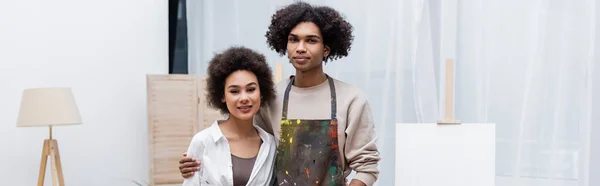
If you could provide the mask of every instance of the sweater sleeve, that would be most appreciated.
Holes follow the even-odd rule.
[[[379,172],[378,168],[378,164],[380,160],[380,155],[376,146],[377,135],[374,129],[374,122],[372,116],[372,112],[369,104],[364,96],[358,96],[350,105],[346,129],[345,154],[346,160],[348,164],[348,167],[355,171],[356,173],[353,179],[361,181],[369,186],[374,184],[378,177]]]

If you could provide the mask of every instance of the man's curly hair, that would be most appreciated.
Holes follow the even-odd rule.
[[[324,57],[323,61],[334,60],[347,56],[351,48],[351,45],[354,37],[352,34],[353,29],[350,23],[345,20],[336,10],[326,6],[313,6],[304,2],[298,2],[287,6],[277,11],[272,17],[271,23],[266,33],[267,43],[271,49],[282,55],[286,54],[287,48],[288,36],[293,28],[300,23],[305,22],[311,22],[316,24],[319,28],[323,37],[324,45],[330,48],[330,54],[326,57]]]
[[[225,94],[225,82],[227,77],[234,72],[240,70],[246,70],[251,72],[256,76],[261,96],[261,107],[266,106],[275,98],[275,92],[271,69],[266,62],[264,55],[244,47],[232,47],[219,54],[216,54],[210,61],[207,71],[208,75],[207,80],[207,98],[208,106],[218,109],[224,114],[229,114],[226,103],[221,102]]]

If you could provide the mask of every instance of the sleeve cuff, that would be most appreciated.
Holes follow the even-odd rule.
[[[372,186],[376,180],[377,179],[374,175],[369,173],[365,173],[359,172],[360,173],[356,173],[353,179],[355,179],[361,181],[367,185],[368,186]]]

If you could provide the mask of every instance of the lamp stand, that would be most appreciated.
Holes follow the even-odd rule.
[[[50,156],[51,169],[52,175],[52,180],[53,186],[64,186],[64,182],[61,163],[60,161],[60,157],[57,140],[52,138],[52,126],[50,126],[49,131],[49,139],[45,139],[44,142],[43,147],[40,167],[38,181],[38,186],[43,186],[44,182],[45,175],[48,156]]]

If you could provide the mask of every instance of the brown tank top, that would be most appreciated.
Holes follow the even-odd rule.
[[[231,154],[233,169],[233,182],[234,186],[246,186],[247,183],[251,175],[256,158],[256,156],[252,158],[242,158],[235,156]]]

